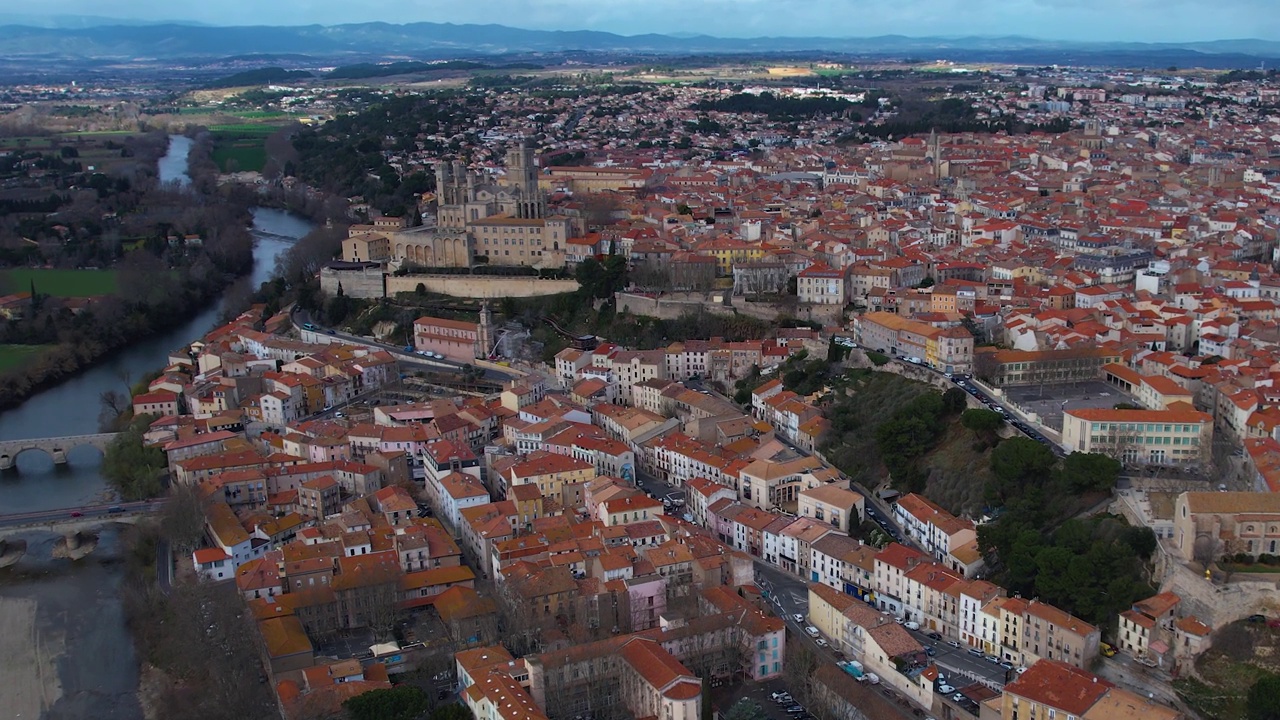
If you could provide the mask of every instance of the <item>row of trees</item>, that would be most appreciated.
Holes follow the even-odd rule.
[[[142,660],[163,674],[163,679],[150,684],[159,690],[153,701],[157,716],[210,720],[237,718],[244,720],[266,720],[280,715],[268,685],[261,681],[257,633],[252,614],[247,612],[233,585],[190,582],[176,582],[167,594],[156,585],[154,576],[160,535],[154,525],[139,525],[129,531],[126,573],[121,589],[125,617]]]
[[[693,105],[693,109],[700,111],[713,111],[731,113],[765,114],[771,121],[791,120],[821,116],[842,115],[855,122],[861,122],[862,116],[854,110],[857,106],[849,100],[833,97],[805,97],[797,98],[781,96],[768,91],[757,94],[739,93],[718,99],[701,101]]]

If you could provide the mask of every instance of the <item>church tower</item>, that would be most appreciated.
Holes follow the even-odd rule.
[[[477,355],[480,359],[485,359],[493,349],[494,340],[493,335],[492,318],[492,314],[487,300],[482,301],[480,311],[480,320],[478,330],[478,341],[479,347]]]
[[[538,185],[539,173],[532,148],[523,140],[519,145],[509,150],[506,156],[507,184],[518,190],[520,197],[517,206],[517,217],[523,219],[539,219],[544,217],[545,207],[542,193]]]
[[[941,166],[942,162],[941,158],[940,139],[935,128],[930,131],[927,148],[927,154],[932,164],[932,170],[934,178],[936,179],[941,177]]]

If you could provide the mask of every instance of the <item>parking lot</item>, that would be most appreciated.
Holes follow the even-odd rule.
[[[1055,385],[1036,385],[1004,388],[1005,399],[1028,413],[1035,413],[1041,425],[1060,433],[1062,429],[1063,410],[1090,408],[1111,408],[1120,403],[1138,403],[1116,387],[1101,381],[1091,381],[1078,383]]]

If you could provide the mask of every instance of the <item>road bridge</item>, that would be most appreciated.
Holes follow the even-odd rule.
[[[16,459],[21,453],[33,450],[44,452],[51,457],[55,464],[67,464],[67,453],[76,448],[83,446],[92,446],[105,453],[107,446],[119,433],[100,433],[95,434],[54,437],[15,439],[0,441],[0,470],[8,470],[16,467]]]
[[[97,526],[105,522],[135,522],[141,517],[162,511],[166,503],[166,498],[159,498],[155,500],[127,502],[112,505],[102,504],[28,512],[0,514],[0,532],[30,528],[67,531]]]

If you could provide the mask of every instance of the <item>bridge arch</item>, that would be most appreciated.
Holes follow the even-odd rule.
[[[99,452],[105,454],[106,448],[118,433],[100,433],[102,434],[41,438],[34,438],[0,441],[0,470],[7,470],[16,468],[17,457],[29,451],[43,452],[51,458],[55,464],[66,464],[70,453],[78,448],[87,446],[96,448]]]

